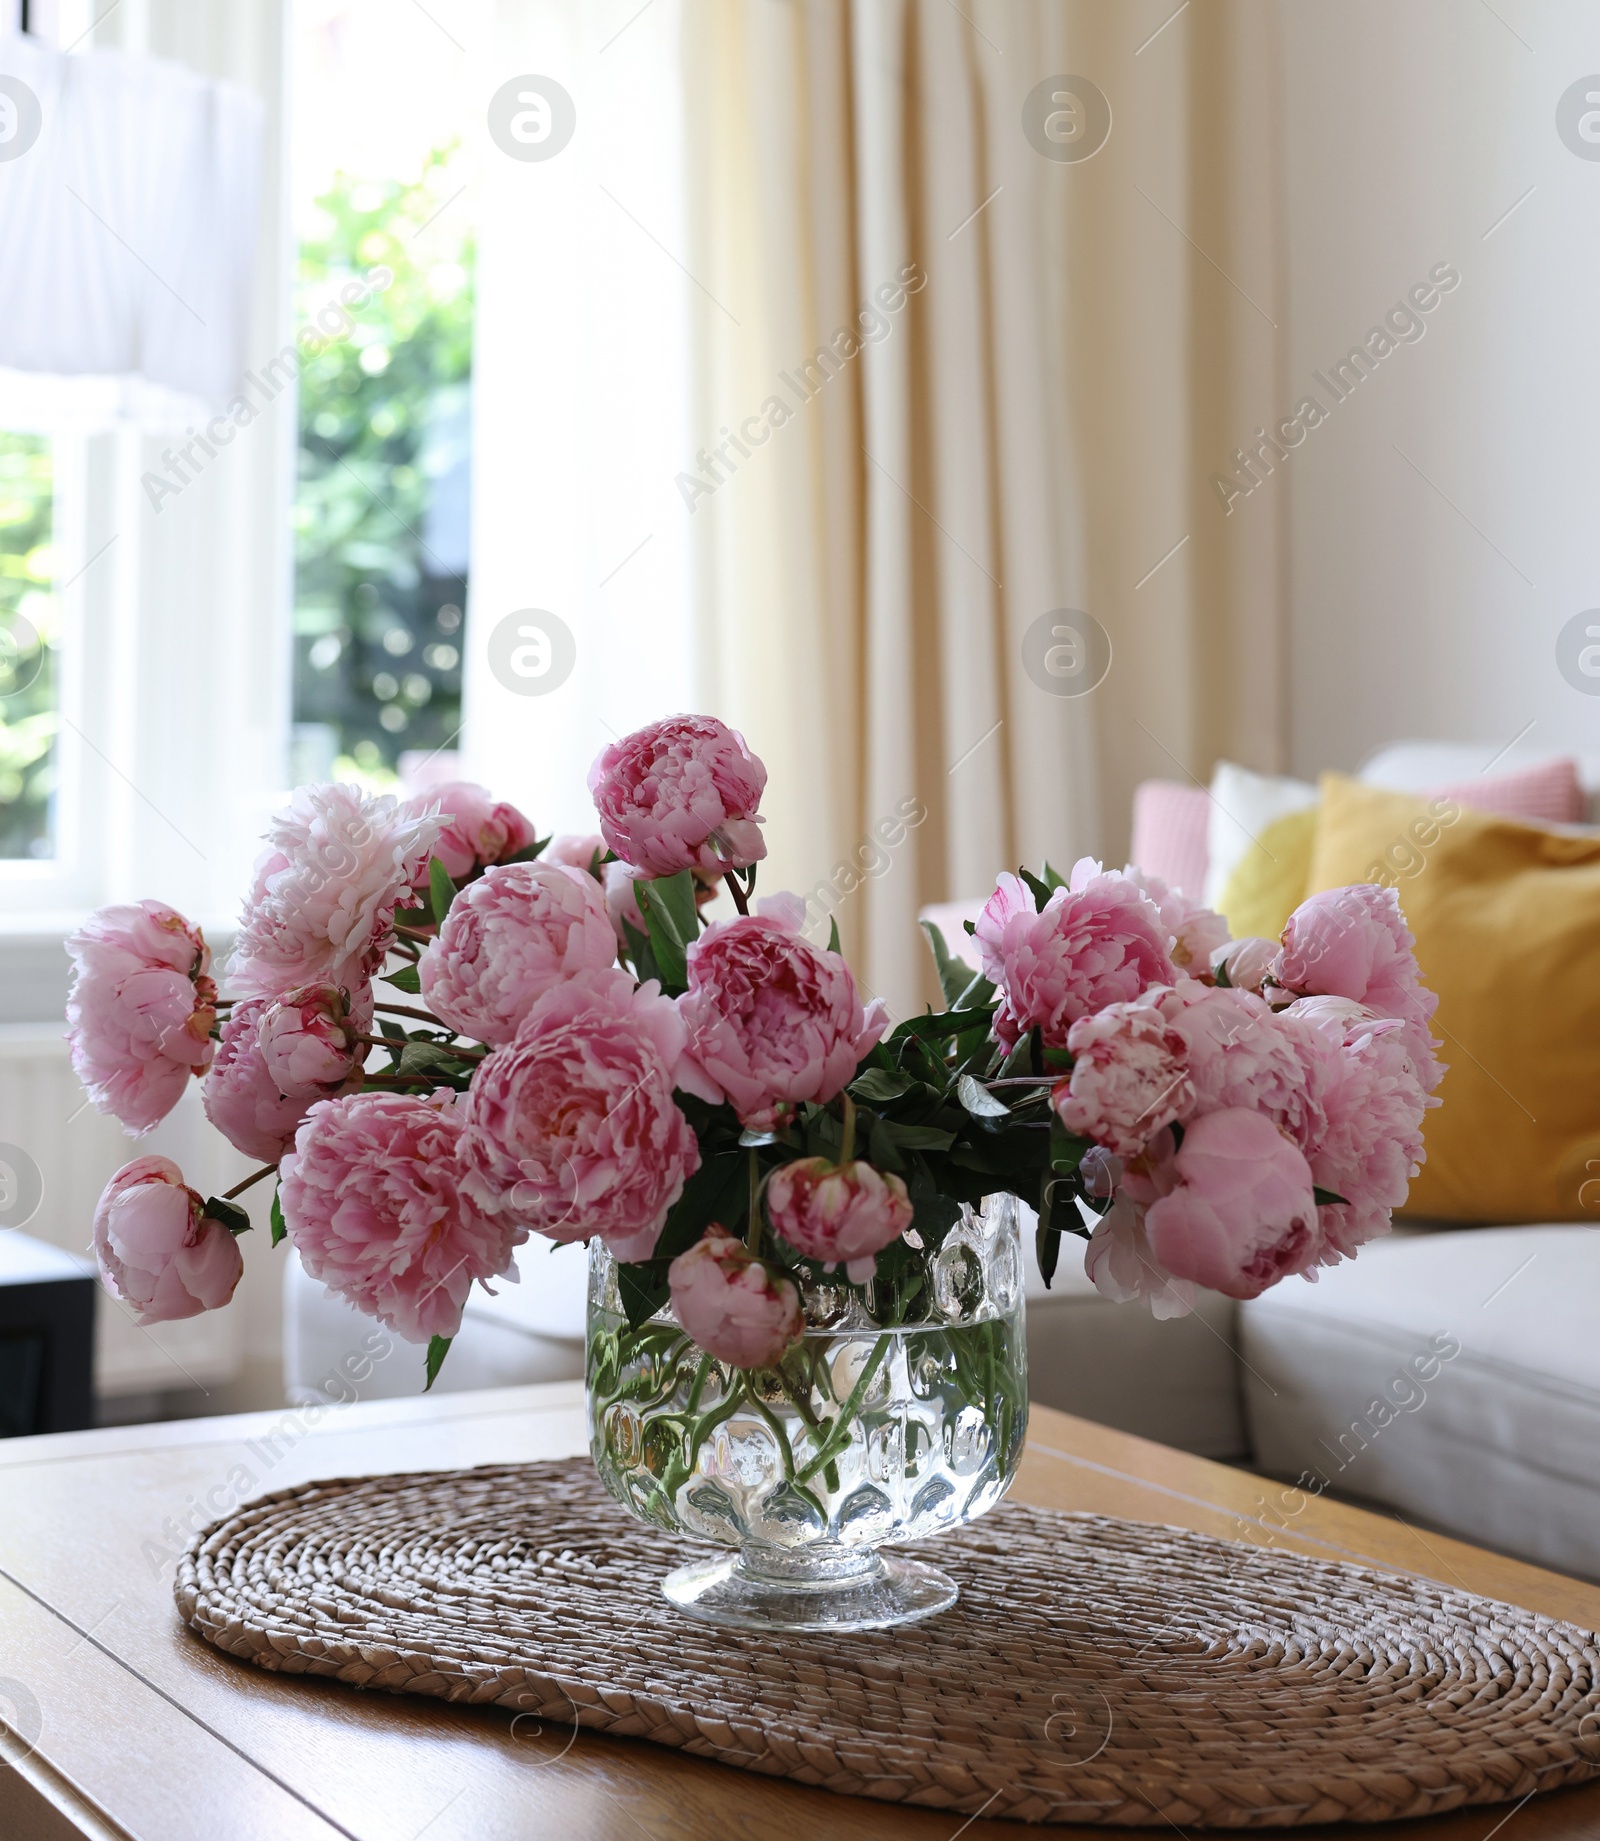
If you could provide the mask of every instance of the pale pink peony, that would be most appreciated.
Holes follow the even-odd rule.
[[[677,716],[652,723],[604,749],[587,778],[606,842],[614,853],[649,878],[665,877],[696,866],[715,874],[753,864],[766,854],[757,811],[767,772],[738,734],[713,717]]]
[[[147,1132],[176,1105],[190,1076],[204,1071],[212,1061],[216,987],[209,975],[210,954],[200,930],[162,902],[149,901],[99,909],[65,943],[75,969],[66,1013],[72,1065],[97,1110],[115,1116],[132,1136]]]
[[[798,930],[804,906],[792,897],[762,903],[762,912],[711,924],[688,949],[688,989],[677,1001],[687,1032],[687,1048],[677,1078],[683,1088],[712,1103],[727,1100],[747,1127],[766,1128],[776,1121],[778,1110],[803,1101],[828,1102],[849,1082],[860,1060],[884,1034],[889,1018],[880,999],[863,1008],[850,969],[841,955],[813,946]]]
[[[437,811],[442,825],[431,852],[458,886],[484,868],[508,861],[536,843],[535,827],[514,805],[495,801],[486,788],[471,782],[457,781],[442,784],[406,802],[405,812],[424,820]]]
[[[1184,979],[1173,991],[1161,993],[1157,1001],[1162,1014],[1187,1045],[1187,1065],[1195,1097],[1188,1117],[1243,1106],[1262,1113],[1303,1142],[1318,1129],[1320,1085],[1315,1075],[1323,1052],[1320,1038],[1297,1023],[1285,1024],[1260,997],[1246,991],[1210,987]]]
[[[357,1039],[371,1028],[372,1004],[370,989],[361,989],[354,999],[336,986],[323,983],[288,992],[261,1012],[256,1036],[266,1071],[281,1096],[309,1100],[328,1097],[347,1081],[365,1060],[366,1046]]]
[[[668,1272],[673,1308],[681,1327],[699,1346],[721,1362],[745,1369],[773,1366],[804,1331],[800,1294],[791,1280],[772,1271],[720,1225],[713,1223],[699,1242],[671,1262]]]
[[[1160,1128],[1187,1115],[1194,1103],[1195,1091],[1187,1069],[1187,1043],[1153,1004],[1113,1004],[1095,1015],[1079,1018],[1069,1030],[1067,1046],[1075,1061],[1070,1076],[1054,1088],[1051,1100],[1065,1128],[1124,1156],[1135,1156]]]
[[[615,964],[616,943],[600,885],[582,870],[536,861],[491,868],[460,892],[436,938],[424,949],[419,966],[422,993],[433,1013],[458,1032],[495,1046],[510,1042],[539,996],[567,978]]]
[[[1280,947],[1277,941],[1253,936],[1219,945],[1211,954],[1210,965],[1214,975],[1226,971],[1228,987],[1260,993],[1276,962]]]
[[[244,1155],[265,1163],[277,1163],[290,1146],[315,1096],[285,1096],[268,1066],[260,1042],[261,1023],[274,1007],[275,999],[259,998],[237,1001],[222,1028],[218,1054],[202,1090],[207,1119]]]
[[[229,1303],[244,1266],[235,1238],[220,1222],[202,1216],[202,1197],[184,1184],[178,1164],[163,1156],[143,1156],[118,1169],[102,1193],[94,1215],[93,1243],[101,1279],[112,1295],[132,1307],[141,1325],[188,1318]]]
[[[350,989],[365,983],[380,967],[391,939],[394,910],[423,875],[440,827],[440,818],[401,807],[392,796],[370,796],[353,786],[327,785],[298,788],[287,811],[275,817],[267,833],[268,849],[257,862],[254,889],[245,907],[229,973],[231,985],[241,996],[271,996],[323,981]]]
[[[783,1164],[768,1177],[765,1193],[767,1215],[775,1231],[801,1255],[824,1263],[829,1268],[845,1263],[850,1280],[861,1285],[874,1274],[876,1253],[900,1237],[911,1224],[914,1212],[904,1182],[895,1174],[884,1174],[860,1159],[841,1165],[819,1156]]]
[[[479,1066],[464,1105],[465,1190],[482,1206],[561,1242],[601,1236],[619,1261],[649,1258],[666,1215],[701,1160],[695,1134],[673,1097],[674,1072],[683,1050],[684,1030],[676,1009],[653,980],[636,989],[625,971],[586,973],[553,986],[532,1008],[514,1042],[498,1049]]]
[[[1331,1074],[1323,1094],[1321,1130],[1304,1147],[1317,1187],[1344,1198],[1342,1204],[1323,1204],[1319,1209],[1324,1264],[1352,1256],[1363,1242],[1389,1231],[1391,1212],[1404,1204],[1410,1183],[1424,1161],[1422,1122],[1428,1108],[1440,1102],[1428,1096],[1434,1065],[1425,1030],[1396,1018],[1377,1018],[1348,1000],[1320,997],[1299,1000],[1286,1015],[1318,1029],[1334,1049]]]
[[[1198,1289],[1193,1283],[1175,1278],[1154,1258],[1146,1231],[1146,1209],[1124,1194],[1117,1197],[1109,1211],[1098,1221],[1085,1250],[1085,1272],[1100,1294],[1117,1304],[1145,1300],[1155,1318],[1164,1320],[1187,1315],[1193,1310]]]
[[[1175,1158],[1179,1186],[1149,1207],[1145,1225],[1151,1252],[1161,1266],[1175,1276],[1241,1299],[1253,1298],[1291,1272],[1304,1272],[1319,1260],[1320,1237],[1311,1170],[1301,1150],[1260,1112],[1234,1106],[1196,1119],[1188,1126]]]
[[[1017,876],[1003,874],[978,920],[975,937],[985,974],[1003,993],[994,1031],[1007,1048],[1037,1026],[1046,1046],[1064,1048],[1073,1022],[1112,1003],[1130,1001],[1152,985],[1171,984],[1178,974],[1167,953],[1170,936],[1155,904],[1123,875],[1103,873],[1091,859],[1076,864],[1069,886],[1055,890],[1044,909],[1036,914],[1033,896]]]
[[[618,944],[626,948],[628,942],[624,923],[644,938],[648,939],[648,924],[637,903],[635,883],[639,878],[629,864],[614,860],[604,866],[602,873],[606,906]]]
[[[292,1243],[308,1273],[347,1301],[412,1343],[456,1335],[473,1281],[516,1276],[512,1253],[527,1233],[509,1220],[488,1217],[473,1205],[461,1185],[462,1119],[453,1094],[442,1089],[429,1096],[366,1092],[314,1104],[281,1167],[279,1199]]]
[[[1405,925],[1395,889],[1359,884],[1315,894],[1297,908],[1287,923],[1275,975],[1279,983],[1297,995],[1328,995],[1351,999],[1378,1013],[1426,1025],[1437,1005],[1437,996],[1423,987],[1414,954],[1414,939]]]
[[[1223,917],[1156,877],[1129,865],[1123,872],[1125,878],[1141,890],[1156,907],[1172,940],[1170,956],[1175,966],[1193,976],[1198,976],[1211,965],[1213,954],[1229,941],[1228,925]]]
[[[597,859],[603,859],[606,854],[606,844],[599,834],[559,834],[551,838],[538,860],[545,863],[561,864],[603,877],[604,872],[595,868]]]

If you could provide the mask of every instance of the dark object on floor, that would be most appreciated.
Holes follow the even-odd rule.
[[[96,1282],[91,1264],[18,1232],[0,1230],[0,1438],[83,1429],[93,1423],[92,1376]]]

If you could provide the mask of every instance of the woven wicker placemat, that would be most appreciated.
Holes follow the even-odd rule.
[[[1595,1635],[1564,1623],[1417,1579],[1222,1541],[1180,1529],[1005,1503],[976,1524],[916,1550],[957,1577],[962,1596],[951,1612],[889,1633],[780,1639],[712,1628],[675,1612],[658,1594],[663,1573],[704,1549],[641,1526],[610,1500],[586,1459],[304,1485],[251,1503],[200,1536],[180,1565],[175,1592],[184,1617],[219,1649],[274,1671],[330,1676],[355,1686],[487,1704],[663,1743],[749,1769],[845,1793],[1028,1821],[1246,1827],[1392,1819],[1499,1801],[1600,1775],[1600,1646]]]

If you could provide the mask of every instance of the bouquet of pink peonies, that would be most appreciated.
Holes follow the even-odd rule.
[[[342,786],[303,787],[269,831],[220,997],[200,930],[157,901],[100,910],[68,944],[77,969],[68,1013],[74,1066],[95,1103],[137,1136],[159,1122],[197,1074],[210,1121],[262,1168],[224,1197],[201,1198],[168,1158],[138,1157],[111,1179],[96,1211],[94,1241],[104,1283],[150,1323],[226,1304],[241,1274],[239,1193],[276,1172],[272,1239],[290,1238],[312,1276],[427,1351],[430,1386],[474,1284],[515,1277],[514,1250],[534,1232],[557,1242],[601,1238],[616,1260],[627,1321],[641,1326],[666,1307],[707,1354],[745,1370],[774,1365],[804,1329],[803,1296],[830,1274],[885,1328],[906,1321],[961,1207],[1006,1190],[1037,1208],[1039,1262],[1048,1283],[1064,1231],[1087,1238],[1086,1267],[1102,1293],[1178,1315],[1202,1285],[1247,1299],[1292,1273],[1311,1277],[1386,1229],[1422,1159],[1421,1122],[1443,1071],[1428,1027],[1432,1010],[1393,891],[1362,885],[1311,897],[1277,941],[1229,939],[1222,919],[1135,870],[1003,875],[959,955],[929,927],[946,1007],[890,1025],[882,1003],[864,1003],[838,945],[806,939],[796,897],[754,898],[765,771],[738,735],[710,717],[671,717],[606,748],[590,774],[600,834],[539,840],[522,814],[463,783],[405,803]],[[700,910],[725,887],[737,912],[706,922]]]

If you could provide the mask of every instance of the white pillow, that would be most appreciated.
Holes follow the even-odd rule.
[[[1315,784],[1290,777],[1258,774],[1235,763],[1219,761],[1211,779],[1207,839],[1208,860],[1203,900],[1207,906],[1220,911],[1220,899],[1234,872],[1269,827],[1283,817],[1316,806],[1320,792]]]

